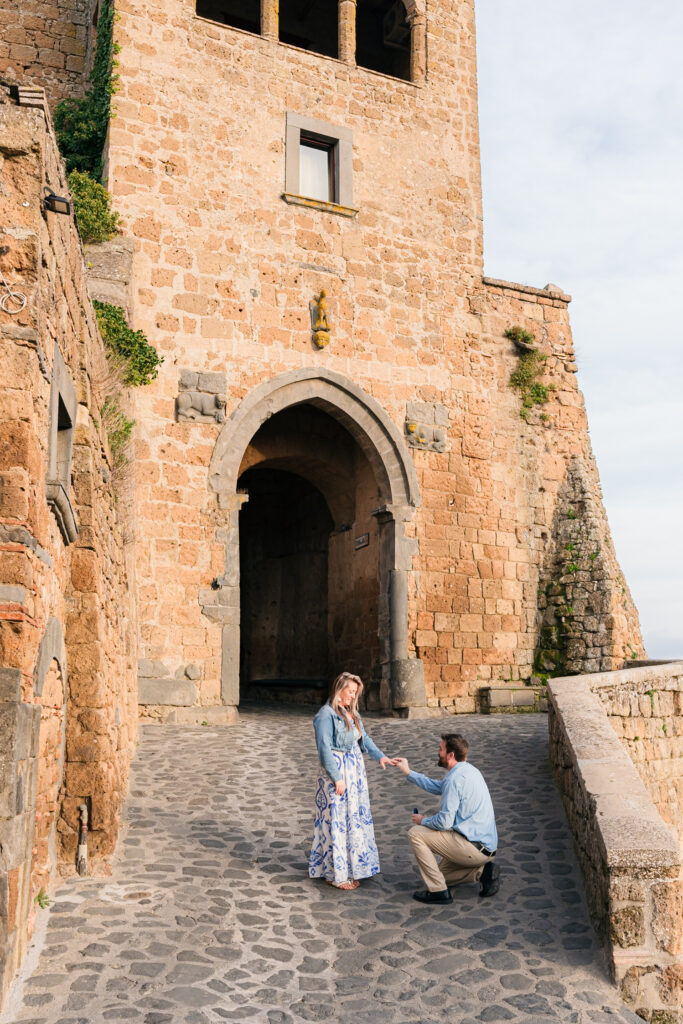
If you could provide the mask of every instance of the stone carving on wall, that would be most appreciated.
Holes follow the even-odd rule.
[[[407,404],[404,428],[407,442],[412,447],[441,453],[446,451],[448,415],[448,409],[441,404],[412,402]]]
[[[179,393],[176,399],[176,418],[178,422],[186,421],[223,423],[225,419],[227,381],[224,373],[207,373],[185,370],[181,370],[179,382]]]
[[[330,330],[329,309],[326,292],[323,288],[318,297],[309,304],[309,308],[311,316],[311,323],[314,343],[317,348],[321,349],[327,346],[330,340]]]

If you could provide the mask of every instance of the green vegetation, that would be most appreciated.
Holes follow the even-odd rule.
[[[102,408],[102,417],[106,428],[112,459],[112,469],[119,470],[128,463],[127,451],[135,421],[126,417],[120,406],[118,396],[110,396],[105,401]]]
[[[511,374],[509,384],[519,392],[522,398],[522,406],[519,414],[524,420],[528,419],[529,411],[535,406],[547,403],[551,387],[543,384],[541,380],[547,356],[532,347],[535,335],[517,326],[510,328],[505,332],[505,336],[527,350],[521,352],[517,368]]]
[[[566,518],[573,520],[578,519],[577,514],[574,509],[570,508],[566,513]]]
[[[525,330],[519,326],[513,326],[504,332],[505,337],[521,346],[532,346],[535,339],[533,333]]]
[[[50,898],[42,887],[34,898],[34,903],[42,909],[45,909],[50,906]]]
[[[93,304],[95,308],[99,327],[105,343],[122,369],[122,382],[124,386],[142,386],[148,384],[157,377],[159,368],[163,360],[141,330],[134,331],[127,324],[124,310],[120,307],[94,300]]]
[[[67,177],[73,201],[77,225],[83,243],[97,243],[107,241],[116,235],[118,228],[119,214],[111,210],[111,197],[106,188],[85,172],[74,170]]]
[[[85,95],[79,99],[65,99],[56,106],[53,117],[60,151],[65,160],[68,171],[76,170],[87,173],[97,181],[101,180],[103,151],[111,114],[111,97],[117,89],[118,76],[113,72],[117,64],[115,57],[120,48],[113,42],[114,0],[103,0],[97,24],[97,39],[93,65]]]
[[[120,307],[94,300],[93,304],[101,334],[115,366],[120,384],[125,387],[145,386],[157,377],[159,368],[163,361],[142,331],[134,331],[127,324],[124,310]],[[112,470],[121,470],[128,462],[127,453],[135,421],[129,419],[121,409],[119,393],[112,393],[105,401],[102,407],[102,419],[106,429],[112,457]]]

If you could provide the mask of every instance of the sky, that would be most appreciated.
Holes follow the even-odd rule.
[[[644,641],[650,658],[683,658],[683,182],[683,5],[675,0],[495,0],[476,0],[479,97],[486,275],[539,287],[554,282],[574,297],[569,309],[581,385],[586,402],[591,438],[616,551],[640,614]]]

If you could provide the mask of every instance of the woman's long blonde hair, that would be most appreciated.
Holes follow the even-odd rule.
[[[353,725],[360,729],[360,720],[358,712],[358,702],[364,688],[361,678],[349,672],[341,672],[333,682],[330,691],[329,702],[335,712],[343,717],[347,724],[347,729],[351,729]],[[356,694],[348,711],[340,703],[340,693],[349,682],[357,684]]]

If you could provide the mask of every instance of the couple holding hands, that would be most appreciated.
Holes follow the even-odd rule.
[[[494,860],[498,842],[492,801],[482,774],[467,761],[468,743],[464,736],[455,733],[442,735],[438,753],[438,764],[448,772],[440,781],[413,771],[404,757],[388,758],[368,736],[357,709],[363,686],[361,678],[345,671],[333,681],[329,699],[313,719],[321,767],[318,776],[313,844],[309,860],[309,875],[343,890],[355,890],[361,880],[379,873],[379,858],[374,833],[363,754],[367,753],[385,769],[388,765],[397,767],[409,780],[428,793],[442,797],[439,812],[430,816],[412,813],[413,827],[407,833],[421,874],[427,888],[414,893],[412,897],[422,903],[443,904],[452,902],[450,887],[466,882],[480,882],[480,897],[492,896],[498,891],[500,871]]]

